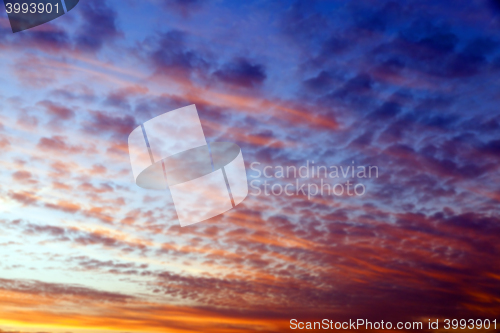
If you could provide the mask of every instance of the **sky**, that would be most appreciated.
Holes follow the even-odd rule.
[[[290,332],[290,318],[305,322],[327,319],[340,322],[360,319],[395,322],[464,319],[498,319],[500,314],[500,176],[497,169],[500,159],[500,4],[498,0],[343,1],[115,0],[82,0],[70,13],[43,25],[13,35],[5,12],[0,17],[0,333],[209,332]],[[169,190],[146,190],[134,184],[126,140],[133,129],[160,114],[195,103],[207,141],[238,143],[245,161],[250,194],[232,211],[181,229]],[[364,195],[264,194],[264,181],[274,186],[290,183],[321,184],[321,176],[293,179],[262,175],[263,168],[307,166],[376,166],[376,177],[323,179],[329,182],[364,184]]]

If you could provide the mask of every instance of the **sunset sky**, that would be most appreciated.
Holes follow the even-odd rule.
[[[423,321],[431,319],[496,319],[500,325],[500,0],[341,1],[119,0],[82,0],[71,12],[47,24],[13,34],[2,4],[0,19],[0,333],[208,332],[212,333],[289,332],[292,317],[300,321],[322,320]],[[257,161],[260,166],[303,166],[309,161],[322,166],[377,166],[379,176],[360,180],[367,188],[363,196],[252,195],[227,213],[181,229],[169,190],[145,190],[134,183],[127,146],[128,134],[140,124],[163,113],[195,103],[207,142],[225,141],[239,144],[246,164],[248,181],[280,183],[287,180],[258,178],[249,165]],[[300,180],[316,184],[319,179]]]

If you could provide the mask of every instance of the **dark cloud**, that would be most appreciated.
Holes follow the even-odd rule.
[[[206,69],[208,64],[201,53],[189,48],[187,44],[187,39],[188,35],[184,32],[176,30],[161,34],[158,38],[156,48],[150,55],[152,63],[155,67],[158,74],[162,74],[167,76],[180,77],[188,80],[190,74],[196,71],[201,71]]]
[[[74,111],[69,108],[66,107],[53,102],[48,100],[44,100],[36,104],[45,108],[48,114],[49,114],[55,118],[55,120],[67,120],[72,119],[75,115]]]
[[[371,97],[373,94],[373,86],[375,82],[370,75],[365,73],[361,73],[346,81],[344,85],[336,90],[335,90],[328,95],[328,98],[331,99],[339,100],[345,103],[351,103],[359,106],[366,105],[371,103]]]
[[[224,64],[221,69],[214,72],[213,76],[220,81],[228,84],[247,88],[254,87],[261,85],[267,76],[263,65],[253,63],[246,59],[242,58],[239,58],[231,62]]]
[[[419,51],[418,57],[423,60],[427,59],[430,60],[436,57],[443,56],[454,51],[459,39],[457,35],[451,31],[450,27],[437,25],[430,20],[425,19],[421,19],[413,22],[410,27],[402,30],[401,35],[402,39],[419,47],[414,49]]]
[[[29,179],[33,176],[32,175],[30,172],[24,171],[18,171],[14,173],[13,176],[14,179],[20,181],[24,180]]]
[[[52,225],[42,224],[38,224],[20,220],[13,221],[0,221],[4,227],[20,230],[25,234],[31,236],[42,237],[46,236],[46,240],[51,241],[68,242],[84,246],[99,245],[108,248],[112,248],[125,251],[132,251],[137,250],[142,251],[146,250],[146,246],[140,242],[126,241],[107,233],[99,230],[92,231],[88,231],[72,227],[63,227]],[[48,208],[61,210],[73,214],[81,208],[72,203],[60,202],[46,207]],[[28,205],[34,205],[37,201],[33,194],[25,193],[12,193],[11,197],[17,201],[24,202]],[[92,217],[96,217],[96,211],[91,208],[85,210],[81,209],[81,212]]]
[[[122,138],[126,138],[134,128],[138,125],[136,122],[134,117],[130,115],[115,114],[109,113],[102,111],[90,111],[89,115],[90,117],[89,121],[84,122],[83,126],[85,131],[101,136],[106,136],[111,134],[113,137]]]
[[[131,98],[145,94],[149,91],[146,87],[138,86],[131,86],[129,87],[115,90],[109,93],[106,98],[104,102],[105,106],[111,106],[121,110],[130,110],[131,108],[130,102]]]
[[[397,115],[401,112],[401,107],[398,103],[392,102],[386,102],[369,115],[369,119],[374,120],[386,121],[391,119],[394,120]]]
[[[489,0],[488,2],[491,7],[494,11],[496,11],[497,14],[500,14],[500,1],[498,0]]]
[[[36,205],[38,201],[38,199],[34,193],[26,191],[21,191],[17,192],[11,191],[8,194],[9,197],[14,200],[18,202],[19,202],[25,206],[32,205]]]
[[[52,151],[64,154],[65,153],[73,153],[71,154],[82,152],[85,150],[80,146],[76,145],[72,145],[68,143],[68,138],[63,136],[55,135],[51,137],[44,137],[40,139],[36,147],[43,151]]]
[[[71,48],[71,42],[70,37],[65,30],[51,23],[47,23],[42,26],[36,27],[23,32],[22,37],[15,42],[19,47],[23,46],[26,47],[39,49],[49,53],[55,53],[68,50]]]
[[[483,152],[490,155],[495,157],[500,158],[500,140],[494,139],[482,145],[479,149]]]
[[[423,124],[424,124],[431,127],[435,127],[441,129],[451,129],[452,125],[456,123],[458,121],[458,117],[451,115],[432,115],[434,116],[429,116],[422,119]]]
[[[82,191],[93,193],[93,194],[98,193],[113,192],[114,189],[109,184],[103,183],[98,187],[95,186],[88,182],[85,182],[80,185],[79,185],[78,189]]]
[[[14,291],[22,294],[37,295],[41,297],[50,297],[56,299],[62,299],[69,296],[76,296],[83,299],[97,300],[103,302],[122,302],[134,298],[131,296],[118,293],[107,292],[76,285],[66,284],[48,283],[35,280],[24,280],[4,279],[0,279],[0,289],[7,291]]]
[[[387,58],[400,67],[404,64],[404,66],[425,73],[441,77],[467,77],[475,75],[482,71],[487,63],[487,56],[496,50],[497,42],[489,37],[477,37],[467,41],[465,47],[460,47],[460,38],[451,26],[439,24],[428,18],[416,19],[408,28],[401,29],[398,38],[387,44],[383,44],[376,48],[375,55],[381,58]]]
[[[136,86],[96,93],[89,89],[70,85],[53,91],[51,96],[74,104],[102,101],[102,105],[72,115],[69,104],[41,101],[40,127],[45,117],[67,117],[66,125],[76,117],[91,140],[104,139],[106,155],[77,164],[73,156],[82,144],[69,140],[70,135],[38,136],[38,148],[61,160],[47,161],[48,182],[28,161],[8,173],[20,188],[5,192],[8,199],[23,205],[22,210],[50,210],[72,221],[71,225],[19,220],[2,223],[1,227],[32,244],[54,242],[77,250],[85,246],[89,255],[60,259],[70,271],[140,284],[155,296],[198,305],[187,309],[189,319],[205,310],[209,317],[249,318],[253,323],[207,329],[205,323],[192,331],[284,331],[288,320],[296,315],[304,320],[328,318],[339,320],[357,318],[412,321],[416,318],[482,318],[499,313],[498,266],[498,162],[500,154],[497,78],[498,41],[483,13],[434,1],[377,3],[362,0],[347,4],[319,1],[295,1],[289,8],[275,2],[252,13],[252,21],[275,16],[282,33],[252,47],[256,54],[225,63],[211,55],[210,30],[203,31],[204,21],[197,21],[196,33],[189,32],[190,20],[183,20],[184,33],[176,30],[146,38],[139,53],[154,72],[152,79],[172,79],[178,88],[157,94]],[[255,160],[271,165],[303,165],[307,160],[326,165],[377,165],[379,178],[366,180],[367,193],[363,198],[287,196],[248,197],[238,208],[187,229],[175,225],[175,209],[159,194],[144,195],[121,182],[126,176],[131,181],[126,137],[136,125],[169,110],[191,104],[194,97],[208,138],[240,142],[247,166]],[[135,308],[112,308],[113,323],[136,321],[163,330],[183,326],[163,317],[167,309],[154,305],[152,297]],[[54,189],[54,198],[24,188],[33,177]],[[187,14],[211,3],[183,2]],[[276,89],[244,89],[272,86],[278,74],[287,72]],[[230,44],[231,55],[246,54],[244,48]],[[287,47],[275,52],[268,40]],[[219,17],[217,22],[234,24],[233,18]],[[164,262],[185,268],[174,272]],[[116,252],[132,258],[117,260]],[[55,311],[59,317],[69,320],[66,313]],[[258,60],[262,51],[269,63]],[[80,218],[93,224],[79,226]],[[138,261],[147,257],[149,266]]]
[[[351,44],[347,38],[343,37],[336,36],[332,36],[329,38],[323,43],[320,56],[327,58],[329,57],[333,57],[350,49],[351,45]]]
[[[400,10],[400,6],[394,2],[390,2],[380,9],[374,6],[361,6],[352,8],[352,16],[354,25],[358,28],[370,31],[383,32],[386,28],[388,21],[397,17],[398,11]]]
[[[331,89],[333,88],[333,83],[335,82],[332,76],[329,72],[323,70],[315,77],[308,79],[304,81],[304,86],[311,91],[314,92],[318,93],[323,94],[327,92]]]
[[[105,261],[94,259],[86,256],[70,257],[66,261],[71,264],[75,263],[77,265],[77,269],[88,271],[97,271],[104,270],[110,273],[115,274],[136,275],[140,275],[144,276],[153,274],[153,272],[147,270],[149,264],[138,264],[131,262],[121,262],[109,260]]]
[[[480,63],[485,61],[487,56],[491,55],[492,53],[498,49],[499,43],[498,41],[494,40],[490,37],[478,37],[467,43],[462,52],[462,55],[467,58],[476,63]]]
[[[184,16],[187,16],[201,9],[203,5],[210,1],[207,0],[162,0],[162,4],[166,7],[167,10],[171,10]]]
[[[328,18],[324,15],[325,11],[318,10],[317,6],[319,2],[317,1],[298,0],[293,2],[291,6],[284,11],[281,20],[282,29],[289,38],[300,45],[310,45],[311,42],[316,42],[322,38],[328,31],[329,22]]]
[[[89,1],[81,1],[78,7],[78,12],[81,13],[83,23],[79,28],[75,39],[77,50],[94,52],[99,50],[106,43],[111,41],[121,35],[116,25],[116,20],[117,16],[116,11],[103,0],[91,0]]]
[[[95,98],[95,94],[93,90],[88,87],[84,85],[79,84],[77,85],[68,85],[63,88],[55,89],[49,93],[50,95],[57,98],[60,98],[67,101],[71,101],[80,100],[84,102],[92,102]]]
[[[59,210],[68,213],[73,214],[79,211],[82,208],[78,205],[70,202],[60,201],[59,202],[55,204],[51,203],[46,203],[45,206],[46,207],[50,209]]]
[[[16,331],[6,330],[0,329],[0,333],[34,333],[32,332],[28,332]],[[51,332],[44,331],[41,331],[37,332],[33,332],[36,333],[49,333]]]

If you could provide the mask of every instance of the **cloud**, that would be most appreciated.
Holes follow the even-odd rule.
[[[70,37],[65,30],[51,23],[47,23],[42,26],[35,27],[31,29],[17,41],[20,41],[18,47],[24,46],[38,49],[48,53],[55,54],[59,52],[65,51],[70,49],[71,45]]]
[[[130,115],[114,114],[102,111],[89,111],[89,120],[83,123],[84,129],[87,132],[100,136],[111,136],[122,139],[128,137],[128,135],[137,125],[134,117]]]
[[[189,48],[187,44],[188,34],[179,30],[174,30],[160,34],[156,42],[156,46],[150,54],[151,62],[155,68],[157,74],[174,77],[181,81],[184,80],[189,80],[191,74],[198,73],[203,73],[208,67],[208,63],[205,59],[204,55],[199,51]]]
[[[333,88],[335,81],[330,73],[326,71],[321,71],[317,76],[306,80],[303,82],[305,87],[311,91],[323,94],[329,91]]]
[[[261,85],[266,78],[266,74],[263,65],[252,63],[248,60],[243,58],[239,58],[229,63],[224,64],[221,69],[214,72],[213,76],[220,81],[232,85],[248,88],[255,87]]]
[[[83,24],[81,25],[75,38],[76,46],[77,49],[85,52],[95,52],[99,50],[107,43],[112,41],[121,35],[117,27],[116,22],[117,15],[114,9],[108,5],[106,1],[98,0],[91,0],[89,1],[81,2],[78,6],[78,11],[82,16]]]
[[[74,111],[66,107],[57,104],[48,100],[45,100],[38,103],[37,104],[45,108],[47,113],[54,117],[55,120],[68,120],[73,119],[75,115]]]
[[[74,213],[78,212],[81,208],[80,206],[71,202],[61,201],[60,201],[56,203],[58,204],[47,203],[46,202],[45,207],[52,209],[60,210],[64,212],[73,214]]]
[[[10,198],[14,200],[19,202],[25,206],[31,205],[35,205],[38,201],[38,199],[34,192],[22,191],[17,192],[11,191],[8,194]]]
[[[132,275],[149,276],[154,273],[148,270],[148,264],[137,264],[130,262],[117,262],[110,260],[106,261],[90,258],[86,256],[79,256],[77,257],[72,257],[67,260],[68,263],[76,263],[79,269],[86,271],[102,271],[107,272],[113,274]]]
[[[84,151],[82,147],[78,145],[71,145],[67,143],[68,139],[67,137],[58,135],[54,135],[51,137],[44,137],[39,140],[37,147],[43,151],[52,151],[63,154],[66,153],[73,153],[71,154],[78,153]]]
[[[22,171],[16,171],[16,172],[12,174],[12,178],[16,181],[23,183],[32,184],[36,184],[37,182],[36,180],[32,178],[32,174],[30,172],[21,170]]]
[[[52,284],[34,280],[20,280],[2,279],[2,305],[1,310],[9,315],[9,321],[19,321],[28,314],[23,308],[27,306],[31,308],[30,317],[32,322],[44,327],[51,326],[66,330],[80,327],[84,324],[87,329],[98,329],[104,327],[112,327],[120,331],[139,330],[147,330],[151,332],[167,329],[172,332],[198,332],[202,330],[209,333],[225,331],[240,332],[249,332],[256,329],[265,329],[270,332],[278,332],[276,321],[263,311],[255,311],[244,313],[238,310],[209,308],[162,304],[158,302],[146,302],[142,299],[118,293],[107,292],[92,288],[71,284]],[[80,311],[62,311],[61,301],[67,306],[77,306]],[[200,323],[187,318],[192,316],[200,318]],[[100,311],[94,311],[98,305]],[[122,314],[119,318],[114,313]],[[280,320],[285,321],[283,316]]]
[[[498,215],[498,158],[500,152],[497,79],[499,53],[498,38],[492,31],[497,16],[485,2],[450,7],[441,2],[371,2],[362,0],[345,5],[319,1],[297,1],[288,6],[233,3],[230,10],[221,2],[167,2],[167,17],[161,9],[137,31],[125,18],[135,16],[143,24],[141,13],[152,5],[144,2],[118,8],[110,2],[81,2],[80,18],[75,11],[73,29],[58,29],[72,22],[57,21],[31,48],[23,36],[14,44],[11,37],[0,37],[0,48],[8,54],[22,46],[25,57],[14,60],[14,74],[38,87],[21,92],[2,91],[0,106],[17,112],[3,112],[1,133],[11,150],[3,152],[5,212],[10,219],[0,221],[2,244],[8,244],[9,252],[0,265],[11,274],[43,274],[47,281],[3,279],[0,283],[0,316],[16,329],[27,323],[54,331],[111,329],[116,331],[249,332],[281,332],[289,328],[289,318],[347,320],[354,318],[400,321],[450,317],[485,318],[499,314]],[[250,196],[234,210],[189,228],[179,228],[169,194],[144,192],[133,186],[126,137],[137,125],[167,111],[193,103],[197,105],[208,140],[239,142],[247,164],[300,166],[311,160],[318,165],[377,165],[379,176],[366,182],[367,192],[364,197]],[[175,30],[159,32],[151,28],[166,18]],[[95,28],[79,31],[79,20],[87,17]],[[63,283],[48,283],[54,273]]]
[[[80,184],[78,188],[80,190],[85,192],[89,192],[93,194],[98,193],[112,192],[114,191],[113,187],[108,184],[104,183],[101,183],[99,187],[96,187],[92,184],[88,182],[83,182],[85,183]]]
[[[180,14],[184,17],[186,17],[200,10],[204,4],[208,3],[208,0],[162,0],[162,4],[168,9],[166,10],[172,10]]]
[[[86,230],[73,227],[63,227],[55,225],[37,224],[22,220],[17,220],[13,221],[1,221],[4,226],[16,230],[22,231],[23,234],[40,237],[49,236],[46,240],[53,242],[67,242],[82,246],[99,245],[110,249],[127,250],[137,250],[141,251],[145,249],[148,242],[140,239],[128,238],[116,233],[114,234],[105,229]],[[46,205],[47,208],[61,210],[72,214],[77,211],[83,209],[72,203],[66,202],[62,202],[52,205]],[[87,211],[83,211],[83,214],[87,214],[90,216],[99,214],[99,212],[91,209]],[[28,204],[33,205],[32,200]]]
[[[74,285],[52,283],[48,283],[35,280],[24,280],[0,279],[1,283],[1,289],[5,291],[35,296],[57,298],[72,297],[84,299],[89,299],[102,302],[123,302],[133,297],[124,294],[101,291],[80,286]]]
[[[111,92],[107,97],[104,103],[106,105],[115,107],[121,109],[130,109],[129,98],[138,95],[145,94],[149,91],[146,87],[140,86],[132,86],[125,88],[121,89]]]
[[[43,332],[29,332],[13,331],[8,331],[2,330],[0,327],[0,333],[50,333],[45,331]]]

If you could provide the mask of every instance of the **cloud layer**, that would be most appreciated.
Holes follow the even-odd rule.
[[[443,1],[353,2],[294,1],[286,2],[148,1],[82,1],[72,12],[50,23],[13,35],[5,18],[0,18],[0,49],[3,56],[0,96],[1,197],[0,242],[2,253],[0,281],[0,333],[11,332],[282,332],[289,329],[289,319],[342,321],[361,318],[376,321],[426,321],[430,318],[493,319],[500,313],[499,271],[500,197],[497,167],[500,158],[498,76],[500,69],[500,13],[495,2],[458,2],[454,7]],[[242,149],[249,180],[283,182],[256,175],[249,165],[299,167],[312,160],[318,165],[377,165],[379,176],[366,181],[366,194],[360,197],[294,195],[250,196],[234,210],[191,227],[180,228],[169,192],[143,190],[133,184],[126,137],[134,127],[162,113],[196,103],[207,140],[236,142]]]

